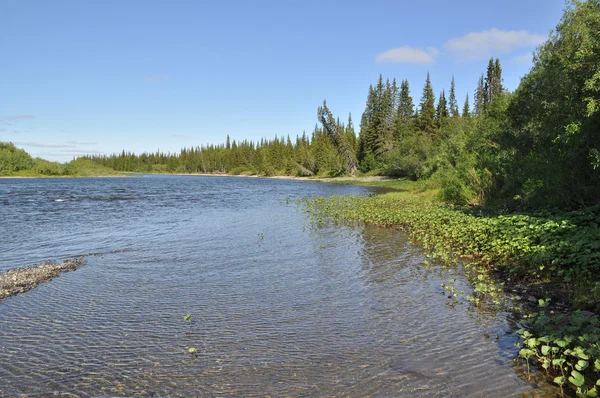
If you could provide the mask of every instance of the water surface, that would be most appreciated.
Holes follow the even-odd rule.
[[[537,389],[523,381],[513,368],[514,339],[507,314],[472,313],[463,307],[451,308],[440,284],[456,277],[458,286],[469,289],[460,270],[423,266],[424,254],[399,231],[356,226],[314,226],[293,202],[297,198],[316,195],[369,194],[368,188],[266,179],[203,177],[145,176],[130,178],[0,180],[1,239],[0,244],[0,271],[43,261],[90,253],[86,266],[0,304],[0,395],[5,396],[178,396],[420,396],[495,397],[543,395],[554,393]],[[501,336],[499,340],[484,338],[484,333]],[[187,353],[189,346],[198,349],[196,357]],[[191,323],[182,319],[191,312]]]

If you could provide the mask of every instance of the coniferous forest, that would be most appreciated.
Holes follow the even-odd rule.
[[[314,131],[293,137],[282,136],[256,141],[227,139],[222,144],[184,148],[178,153],[161,152],[136,154],[124,151],[118,154],[84,156],[97,164],[118,171],[172,173],[213,173],[304,176],[376,175],[406,178],[420,182],[425,189],[437,189],[441,200],[459,204],[472,203],[494,205],[509,209],[551,207],[570,209],[598,205],[600,200],[600,5],[598,0],[571,2],[555,30],[535,52],[532,68],[513,93],[503,87],[502,66],[499,59],[491,58],[485,71],[479,76],[473,76],[474,93],[460,99],[456,97],[454,77],[445,88],[433,87],[427,72],[422,89],[410,87],[408,81],[381,76],[365,91],[366,107],[357,125],[353,118],[332,115],[325,101],[319,106]],[[6,143],[0,150],[0,163],[6,163],[5,175],[26,167],[11,165],[18,151]],[[48,175],[60,174],[61,167],[39,160],[29,160]]]
[[[344,121],[331,114],[325,102],[318,110],[318,123],[311,133],[295,137],[277,137],[259,142],[227,140],[224,144],[184,148],[178,153],[145,153],[140,155],[124,152],[108,156],[91,156],[91,160],[119,171],[245,174],[311,176],[353,175],[357,171],[363,174],[402,177],[423,181],[427,187],[439,188],[442,200],[458,203],[476,202],[513,207],[545,207],[576,208],[598,204],[600,199],[600,7],[597,0],[572,3],[565,11],[563,18],[548,39],[535,53],[533,66],[513,93],[502,86],[502,67],[499,59],[490,59],[487,69],[478,77],[474,77],[476,88],[471,98],[456,99],[454,78],[445,89],[432,87],[428,73],[421,90],[410,87],[407,80],[398,81],[381,76],[366,92],[366,107],[357,127],[350,114]]]

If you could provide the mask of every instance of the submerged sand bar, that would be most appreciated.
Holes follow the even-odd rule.
[[[82,256],[77,258],[68,259],[60,263],[49,262],[43,265],[35,265],[28,267],[13,269],[0,274],[0,301],[8,297],[31,290],[40,284],[50,280],[60,275],[61,273],[76,270],[85,264]]]

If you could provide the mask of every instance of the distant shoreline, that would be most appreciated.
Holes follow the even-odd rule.
[[[271,176],[255,175],[241,174],[237,175],[220,173],[155,173],[133,172],[126,172],[122,174],[112,175],[82,176],[0,176],[0,179],[34,179],[38,178],[42,179],[55,178],[120,178],[143,174],[152,175],[177,176],[215,177],[229,177],[252,178],[263,178],[287,180],[310,181],[324,182],[333,181],[344,181],[367,182],[378,181],[395,180],[397,179],[381,176],[375,176],[353,177],[348,176],[336,177],[309,177],[297,176],[275,175]]]

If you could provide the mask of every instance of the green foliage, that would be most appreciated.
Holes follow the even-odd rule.
[[[9,142],[0,142],[0,175],[10,175],[15,172],[29,169],[33,166],[34,162],[30,155],[25,152],[24,150],[16,148],[15,145]]]
[[[98,164],[88,159],[83,158],[79,158],[70,162],[64,166],[67,175],[74,176],[82,177],[103,176],[107,176],[119,174],[116,171],[106,167]]]
[[[519,358],[529,366],[530,361],[536,363],[548,373],[553,376],[553,381],[560,386],[561,390],[565,387],[575,391],[578,396],[597,396],[600,380],[598,374],[600,370],[600,348],[599,344],[600,330],[600,323],[597,315],[578,311],[568,314],[561,313],[557,314],[547,312],[548,300],[540,299],[539,311],[526,315],[523,328],[517,331],[521,341],[520,345]]]
[[[66,175],[68,171],[66,167],[62,164],[56,162],[52,162],[39,158],[35,158],[31,169],[34,173],[47,176],[57,176]],[[111,169],[110,172],[114,172]]]
[[[384,226],[397,226],[403,228],[426,247],[449,257],[462,258],[472,258],[471,262],[493,269],[502,270],[515,278],[538,284],[552,283],[556,292],[572,292],[574,305],[578,307],[596,307],[600,295],[600,209],[594,208],[566,213],[519,214],[491,216],[466,212],[446,205],[418,203],[400,194],[391,193],[372,197],[339,197],[316,199],[308,203],[308,210],[322,217],[330,217],[337,221],[355,221]]]
[[[530,206],[544,206],[579,207],[597,203],[600,196],[600,170],[598,164],[600,113],[595,110],[600,94],[600,4],[598,0],[574,1],[568,7],[561,21],[546,43],[539,48],[534,57],[534,65],[530,73],[524,77],[508,109],[509,121],[502,143],[510,155],[508,159],[506,195],[510,195]]]
[[[420,116],[418,122],[418,126],[421,131],[428,133],[432,135],[436,133],[437,129],[435,119],[436,112],[435,103],[435,97],[431,83],[429,72],[428,72],[420,104]]]
[[[344,160],[344,164],[346,171],[350,176],[354,176],[357,170],[357,162],[353,148],[346,138],[344,128],[340,124],[336,122],[328,108],[324,100],[323,106],[318,108],[318,117],[323,126],[323,128],[326,132],[341,158]]]
[[[32,159],[28,153],[21,149],[16,148],[12,143],[8,143],[0,142],[0,175],[40,176],[97,176],[114,175],[118,173],[114,170],[97,164],[88,159],[76,159],[67,164],[63,164],[56,162],[52,162],[38,158]]]

